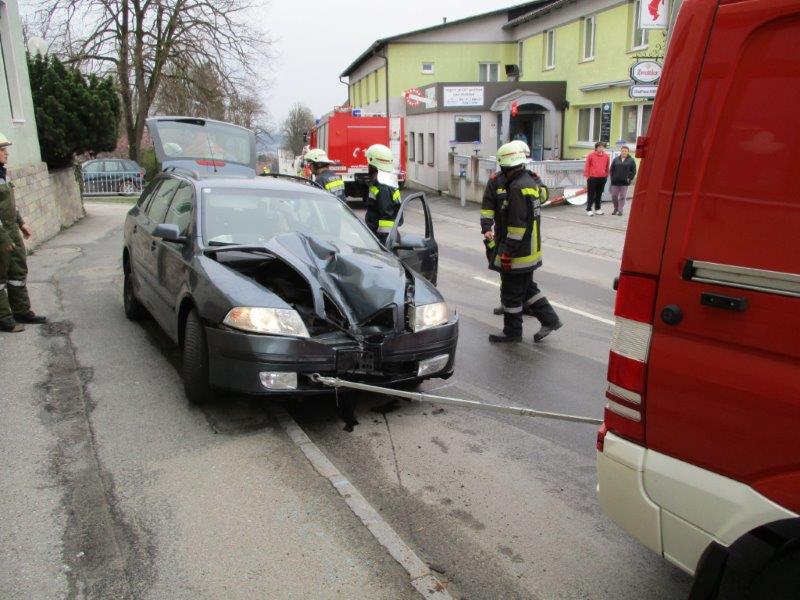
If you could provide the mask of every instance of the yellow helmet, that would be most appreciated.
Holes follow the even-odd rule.
[[[386,172],[394,172],[394,160],[392,150],[386,146],[381,144],[374,144],[366,150],[366,156],[368,164],[374,166],[379,170]]]
[[[0,133],[0,148],[4,148],[5,147],[13,145],[3,133]]]
[[[525,164],[527,161],[526,151],[527,145],[518,141],[513,141],[503,145],[498,149],[497,154],[498,163],[501,168],[509,168]]]

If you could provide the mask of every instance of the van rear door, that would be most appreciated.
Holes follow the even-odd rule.
[[[662,264],[649,364],[646,401],[646,438],[650,448],[754,486],[759,492],[795,512],[800,512],[800,167],[800,52],[800,4],[795,0],[721,1],[698,84],[678,170]]]
[[[146,121],[153,143],[156,156],[163,169],[170,167],[197,172],[203,176],[216,175],[252,177],[256,174],[257,160],[255,134],[248,129],[233,124],[207,119],[191,117],[151,117]]]

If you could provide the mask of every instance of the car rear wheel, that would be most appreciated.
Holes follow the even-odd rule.
[[[187,318],[184,331],[183,354],[183,365],[182,372],[186,397],[192,404],[204,404],[214,401],[215,393],[209,382],[209,366],[207,341],[204,328],[196,312],[193,308]]]
[[[146,309],[136,297],[134,290],[132,278],[133,276],[127,264],[124,270],[123,293],[123,305],[125,314],[128,319],[134,321],[141,320],[146,314]]]

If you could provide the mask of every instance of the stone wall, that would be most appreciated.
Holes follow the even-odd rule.
[[[81,193],[72,168],[49,171],[44,161],[8,170],[8,177],[14,184],[17,207],[26,223],[33,229],[34,235],[26,244],[27,249],[31,250],[73,224],[84,216],[84,212]]]

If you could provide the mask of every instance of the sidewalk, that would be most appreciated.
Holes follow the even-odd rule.
[[[603,204],[604,215],[587,216],[583,206],[561,205],[542,209],[542,231],[544,244],[582,252],[620,259],[624,243],[631,203],[626,204],[625,214],[621,217],[611,215],[612,207],[610,202]],[[462,208],[458,199],[448,196],[425,194],[435,218],[456,222],[479,230],[480,204],[469,202]]]

